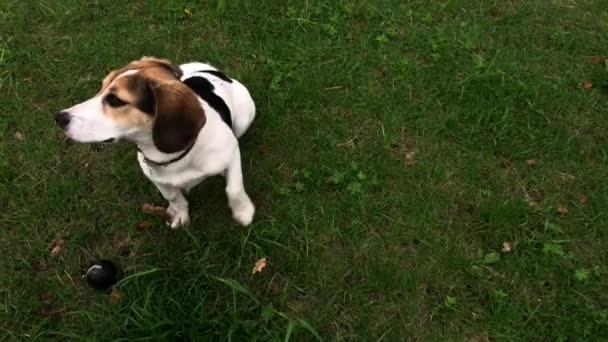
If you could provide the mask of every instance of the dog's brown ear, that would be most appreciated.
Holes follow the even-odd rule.
[[[174,153],[185,149],[195,142],[199,132],[206,122],[206,116],[195,94],[189,88],[179,81],[169,81],[152,85],[151,87],[154,94],[155,104],[155,117],[152,131],[154,144],[161,152],[170,153]]]

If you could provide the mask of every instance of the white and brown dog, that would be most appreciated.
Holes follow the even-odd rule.
[[[233,218],[241,225],[250,225],[254,215],[254,207],[244,188],[239,147],[237,139],[246,132],[255,117],[255,105],[246,87],[205,63],[190,63],[177,66],[166,60],[149,57],[144,57],[110,73],[102,81],[101,90],[92,98],[62,111],[54,118],[68,137],[83,143],[116,141],[123,139],[136,143],[139,149],[138,160],[142,171],[156,186],[169,203],[167,211],[172,217],[170,225],[173,229],[186,225],[190,222],[188,204],[184,194],[207,177],[220,174],[226,177],[226,191]]]

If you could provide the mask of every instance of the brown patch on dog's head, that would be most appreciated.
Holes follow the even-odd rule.
[[[142,57],[141,59],[130,63],[124,67],[111,72],[103,79],[100,93],[104,91],[116,78],[125,72],[131,70],[138,70],[142,71],[145,70],[153,73],[165,78],[167,76],[178,79],[183,75],[183,73],[180,68],[169,60],[152,57]]]
[[[104,114],[123,127],[141,127],[149,124],[153,121],[154,107],[154,95],[150,87],[150,79],[139,73],[140,72],[115,79],[102,95],[103,109]]]

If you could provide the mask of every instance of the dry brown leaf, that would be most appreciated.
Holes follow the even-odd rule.
[[[256,262],[252,270],[252,275],[253,275],[260,272],[266,267],[266,259],[267,258],[263,257],[256,261]]]
[[[584,205],[588,203],[589,199],[587,196],[583,195],[581,195],[579,199],[579,202]]]
[[[591,58],[591,62],[594,64],[602,64],[606,58],[606,56],[592,56]]]
[[[416,150],[412,150],[414,151],[407,152],[405,155],[405,162],[406,166],[414,166],[416,163],[415,156],[417,152]]]
[[[24,136],[22,132],[18,131],[14,134],[15,139],[19,141],[23,141],[24,140]]]
[[[40,259],[37,259],[33,266],[35,270],[39,272],[44,271],[46,270],[48,266],[46,261],[42,258],[38,258]]]
[[[587,80],[584,80],[583,83],[583,89],[587,90],[592,88],[592,83]]]
[[[171,221],[171,216],[167,213],[166,208],[158,206],[149,203],[145,203],[142,207],[142,211],[145,213],[151,214],[159,217],[165,220],[166,221]]]
[[[147,229],[151,227],[152,225],[152,223],[148,221],[142,221],[137,224],[136,228],[138,231],[142,231]]]
[[[155,30],[157,29],[157,25],[152,23],[150,25],[149,23],[148,29],[151,30]]]
[[[65,246],[65,241],[62,239],[58,239],[53,242],[53,245],[50,253],[52,257],[56,257],[57,256],[64,250]]]
[[[536,165],[536,160],[534,159],[528,159],[527,161],[527,165],[529,166],[533,166]]]
[[[115,304],[119,303],[121,299],[121,295],[120,291],[116,288],[112,288],[109,299],[111,303]]]
[[[502,243],[502,250],[500,250],[504,253],[508,253],[512,251],[512,243],[507,241],[506,241]]]
[[[565,205],[561,204],[557,204],[556,207],[556,211],[561,214],[564,215],[568,213],[569,211],[567,207]]]
[[[526,192],[525,195],[525,200],[529,205],[531,207],[536,208],[538,207],[538,203],[534,200],[529,192]]]

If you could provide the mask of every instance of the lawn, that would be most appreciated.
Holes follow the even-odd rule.
[[[3,1],[0,9],[0,340],[80,339],[85,340],[275,340],[564,341],[608,339],[608,4],[607,0],[512,0],[194,1]],[[177,62],[208,61],[248,86],[259,109],[253,128],[240,140],[246,187],[258,208],[253,225],[245,229],[232,222],[221,178],[207,180],[190,194],[192,225],[172,232],[160,219],[141,212],[143,203],[166,204],[159,193],[138,169],[134,144],[82,145],[67,141],[53,120],[55,112],[96,94],[104,74],[146,54]],[[92,290],[82,278],[83,270],[95,258],[111,258],[124,269],[124,277],[111,294]],[[263,256],[269,261],[263,271],[252,276],[253,264]]]

